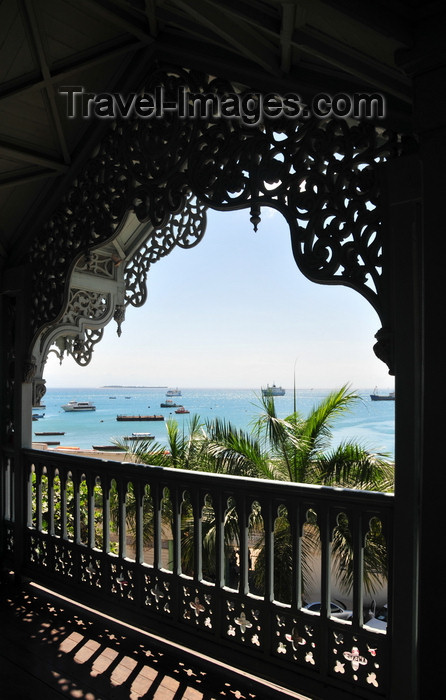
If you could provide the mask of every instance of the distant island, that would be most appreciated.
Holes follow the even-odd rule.
[[[157,386],[132,385],[105,385],[100,388],[129,388],[133,389],[146,388],[167,388],[167,385]]]

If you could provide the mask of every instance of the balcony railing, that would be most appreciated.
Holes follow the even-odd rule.
[[[384,635],[364,628],[364,547],[372,523],[379,523],[386,541],[391,542],[393,497],[383,494],[234,477],[106,461],[25,449],[20,456],[20,467],[6,456],[1,473],[3,549],[21,568],[21,573],[77,600],[202,653],[306,694],[318,694],[329,685],[332,698],[387,698],[391,620]],[[352,571],[351,620],[330,618],[331,590],[340,565],[335,555],[333,534],[341,520],[350,535]],[[316,615],[302,609],[308,579],[316,569],[322,611]],[[17,485],[23,483],[24,501],[17,499]]]

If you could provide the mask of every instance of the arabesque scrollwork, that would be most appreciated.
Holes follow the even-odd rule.
[[[126,265],[126,302],[139,307],[146,300],[145,279],[149,266],[177,246],[189,247],[199,241],[205,231],[205,208],[224,210],[247,209],[255,230],[261,225],[261,208],[270,206],[281,212],[289,224],[294,257],[300,270],[311,280],[321,283],[349,285],[368,299],[386,326],[386,290],[383,281],[383,252],[386,236],[378,172],[382,163],[405,152],[406,139],[371,122],[333,118],[265,118],[251,125],[213,113],[201,118],[186,118],[171,110],[160,119],[129,118],[114,121],[83,170],[77,176],[61,204],[36,237],[30,256],[34,273],[31,327],[34,334],[61,317],[69,267],[76,258],[86,255],[87,265],[97,264],[89,255],[103,243],[114,239],[130,211],[140,223],[148,222],[146,242]],[[205,74],[170,66],[159,66],[148,75],[143,90],[150,93],[162,87],[166,101],[181,94],[221,95],[242,90],[237,85]]]

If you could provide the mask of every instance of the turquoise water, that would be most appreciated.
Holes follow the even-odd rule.
[[[45,408],[34,412],[44,412],[44,417],[32,423],[34,441],[57,440],[62,445],[91,449],[92,445],[110,444],[112,438],[119,438],[134,432],[150,432],[163,444],[166,439],[165,422],[116,422],[117,414],[141,415],[146,414],[163,414],[165,418],[174,417],[186,430],[191,415],[196,412],[203,420],[217,417],[229,420],[240,428],[249,428],[250,424],[260,413],[260,390],[238,389],[181,389],[182,397],[171,397],[175,403],[182,404],[190,411],[190,415],[177,415],[172,408],[160,408],[160,403],[166,399],[166,388],[48,388],[43,400]],[[333,446],[346,439],[357,439],[374,451],[388,452],[393,458],[394,450],[394,402],[371,402],[370,397],[371,389],[357,390],[363,400],[357,403],[353,410],[338,420],[333,435]],[[329,391],[321,389],[303,390],[297,389],[297,408],[304,416]],[[62,410],[61,405],[71,400],[92,401],[98,410],[92,412],[69,413]],[[284,418],[293,411],[293,389],[287,389],[286,396],[275,398],[277,414]],[[35,431],[64,431],[66,435],[47,437],[35,436]]]

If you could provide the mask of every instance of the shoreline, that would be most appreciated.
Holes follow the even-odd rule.
[[[103,451],[73,446],[52,446],[47,443],[40,442],[38,443],[32,442],[32,449],[42,450],[46,452],[55,453],[65,453],[73,456],[92,457],[103,460],[126,462],[134,462],[133,455],[130,454],[121,450],[117,450]]]

